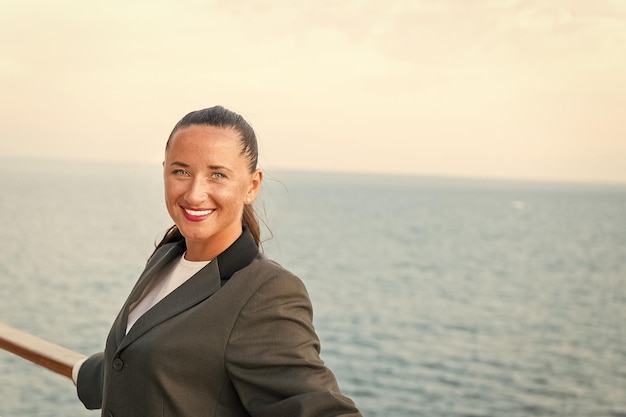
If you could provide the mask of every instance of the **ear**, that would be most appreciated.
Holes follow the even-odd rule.
[[[263,177],[263,173],[259,168],[252,173],[251,177],[250,182],[246,196],[246,204],[251,204],[257,196],[260,190],[262,182]],[[248,198],[250,199],[248,202]]]

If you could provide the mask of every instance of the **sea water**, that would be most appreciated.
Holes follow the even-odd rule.
[[[335,374],[343,392],[355,401],[365,416],[487,416],[561,416],[626,417],[626,186],[447,179],[403,176],[267,171],[263,190],[255,207],[263,222],[264,253],[298,275],[307,285],[314,307],[314,323],[322,343],[322,357]],[[0,168],[0,321],[87,355],[101,350],[112,322],[162,233],[171,223],[164,208],[160,167],[126,164],[1,159]],[[94,416],[100,413],[83,409],[70,380],[0,350],[0,417]]]

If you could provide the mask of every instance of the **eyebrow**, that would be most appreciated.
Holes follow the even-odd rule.
[[[224,166],[220,165],[209,165],[208,168],[212,170],[226,170],[232,172],[232,169],[230,169]],[[175,161],[171,163],[170,162],[170,166],[178,166],[184,168],[189,168],[190,166],[191,165],[181,162]]]

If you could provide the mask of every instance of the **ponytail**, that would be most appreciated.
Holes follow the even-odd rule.
[[[261,241],[260,236],[261,232],[260,230],[260,226],[252,205],[244,205],[242,223],[244,227],[248,229],[252,236],[257,246],[259,246]]]
[[[160,248],[166,244],[179,241],[184,239],[177,226],[173,225],[167,230],[162,239],[156,246],[154,251],[152,257],[156,251]]]

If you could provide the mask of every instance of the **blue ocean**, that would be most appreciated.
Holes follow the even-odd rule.
[[[263,222],[264,253],[298,275],[307,285],[314,307],[314,322],[322,343],[322,357],[335,374],[343,392],[355,401],[366,417],[447,416],[451,417],[542,416],[626,417],[626,185],[570,184],[358,174],[268,171],[256,209]],[[110,326],[156,243],[171,223],[164,208],[160,166],[0,158],[0,322],[86,354],[102,350]],[[97,416],[100,412],[84,410],[70,380],[0,350],[0,417]]]

